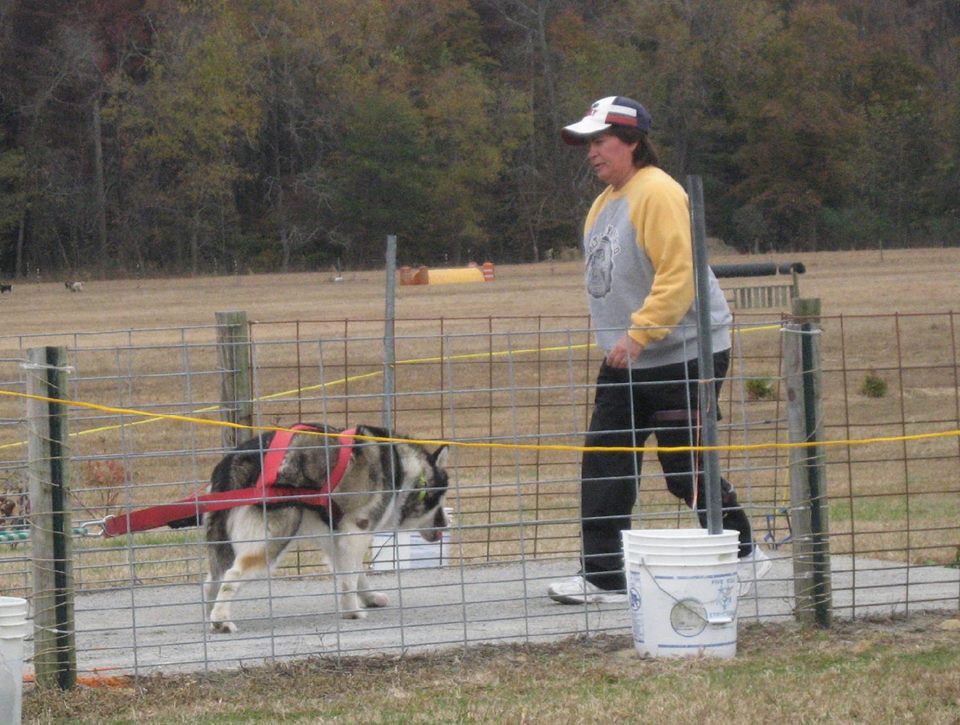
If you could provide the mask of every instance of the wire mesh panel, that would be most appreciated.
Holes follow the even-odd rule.
[[[236,634],[211,633],[205,585],[209,549],[203,527],[157,528],[106,539],[84,523],[182,499],[206,489],[213,469],[224,454],[220,413],[221,375],[214,326],[117,332],[56,339],[69,347],[72,481],[78,663],[83,672],[217,669],[270,658],[408,651],[420,648],[523,641],[630,630],[630,612],[623,605],[560,607],[544,595],[549,582],[579,570],[579,465],[600,355],[594,348],[585,316],[399,319],[396,324],[395,389],[384,391],[383,320],[281,320],[251,324],[254,426],[247,436],[304,421],[345,427],[383,424],[384,395],[392,395],[390,430],[429,449],[450,445],[448,506],[454,522],[441,542],[426,542],[415,532],[385,532],[368,556],[370,585],[390,602],[361,619],[346,618],[318,537],[294,537],[276,569],[245,581],[232,602]],[[956,517],[960,508],[956,317],[945,315],[826,318],[822,321],[825,451],[835,611],[842,617],[957,606],[960,595]],[[787,418],[782,353],[782,319],[739,313],[731,366],[720,403],[721,467],[744,503],[758,539],[774,557],[774,569],[740,605],[740,618],[791,618],[794,602]],[[29,597],[32,587],[27,502],[20,499],[26,461],[22,405],[24,351],[51,338],[5,340],[0,376],[0,475],[5,499],[21,503],[3,518],[0,564],[3,594]],[[639,477],[636,527],[696,527],[696,518],[667,492],[655,453],[647,449]]]

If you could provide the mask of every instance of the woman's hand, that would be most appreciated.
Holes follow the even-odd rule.
[[[606,361],[609,366],[616,368],[626,368],[638,359],[643,350],[643,346],[627,334],[625,332],[610,351],[606,354]]]

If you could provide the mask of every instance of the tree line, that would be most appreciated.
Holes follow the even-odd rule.
[[[534,261],[579,244],[581,218],[598,189],[582,150],[563,146],[558,129],[582,116],[592,100],[608,95],[630,95],[646,105],[654,118],[652,136],[665,169],[682,182],[693,173],[703,178],[708,233],[743,251],[788,251],[957,244],[960,225],[960,4],[953,0],[352,0],[0,0],[0,277],[261,272],[380,266],[387,234],[399,236],[398,259],[403,264]]]

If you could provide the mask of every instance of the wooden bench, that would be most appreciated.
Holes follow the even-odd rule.
[[[801,262],[781,264],[766,262],[762,263],[715,265],[710,266],[718,279],[729,278],[751,278],[778,275],[790,275],[790,282],[782,282],[771,284],[741,284],[735,287],[723,288],[728,304],[736,309],[790,307],[793,299],[799,296],[799,286],[798,275],[805,272],[805,265]]]
[[[774,284],[741,286],[724,289],[724,293],[729,304],[733,307],[739,309],[789,307],[793,298],[799,296],[794,283]]]

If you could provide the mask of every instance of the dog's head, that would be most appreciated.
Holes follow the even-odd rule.
[[[417,529],[426,542],[435,542],[441,538],[443,530],[450,525],[443,505],[448,488],[448,477],[446,469],[449,448],[444,444],[435,451],[426,455],[426,463],[401,498],[401,518],[407,518],[411,522],[409,527]]]
[[[392,481],[393,503],[384,513],[377,528],[413,529],[419,531],[426,541],[438,541],[449,522],[443,507],[448,487],[448,475],[446,470],[449,448],[444,444],[431,453],[421,444],[406,440],[396,440],[388,444],[379,446],[380,466],[385,481]],[[357,434],[388,438],[402,438],[382,429],[358,425]]]

